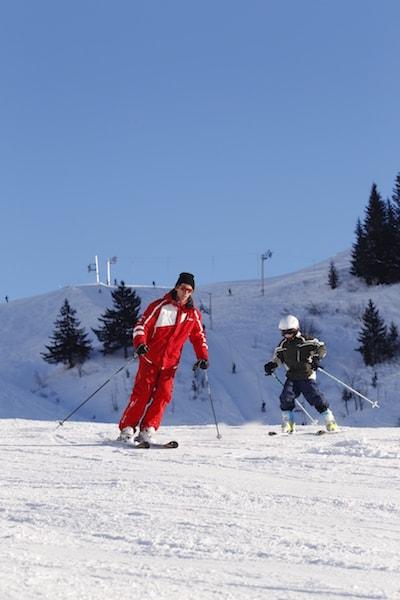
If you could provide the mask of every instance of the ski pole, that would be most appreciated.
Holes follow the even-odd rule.
[[[85,404],[96,394],[104,387],[109,383],[111,379],[126,367],[135,357],[132,357],[122,366],[116,371],[99,387],[71,412],[59,422],[56,429],[61,426],[74,414]]]
[[[309,419],[313,425],[314,425],[318,424],[318,420],[314,419],[308,412],[302,404],[295,397],[295,402],[299,409],[303,411]],[[275,373],[272,373],[273,377],[283,386],[284,386],[283,382],[281,381]]]
[[[283,388],[284,384],[277,375],[273,372],[272,375],[281,385]]]
[[[322,367],[320,366],[319,365],[318,370],[324,373],[329,377],[337,382],[352,392],[365,400],[371,404],[373,408],[380,408],[380,406],[377,401],[372,401],[364,395],[359,392],[333,375],[331,374]]]
[[[302,404],[296,398],[295,401],[296,405],[302,410],[309,419],[313,425],[317,425],[318,424],[318,420],[313,418],[308,412]]]
[[[208,390],[208,394],[211,406],[215,424],[217,433],[217,439],[221,439],[223,437],[222,436],[219,431],[218,423],[214,407],[214,404],[212,399],[211,388],[208,376],[207,370],[206,369],[204,375]]]

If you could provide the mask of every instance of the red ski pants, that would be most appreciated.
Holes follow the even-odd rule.
[[[141,358],[139,368],[135,380],[129,402],[123,414],[119,424],[120,429],[131,426],[135,428],[139,426],[142,429],[149,427],[159,428],[165,409],[171,398],[176,368],[161,369],[158,367],[149,363],[143,358]]]

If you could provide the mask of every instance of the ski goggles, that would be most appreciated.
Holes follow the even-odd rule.
[[[296,329],[289,329],[285,330],[281,330],[281,332],[284,337],[289,336],[296,335],[297,331]]]

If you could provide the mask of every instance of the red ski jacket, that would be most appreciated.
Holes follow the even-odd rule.
[[[184,306],[177,303],[173,297],[173,293],[169,292],[162,298],[151,303],[136,324],[133,331],[133,341],[135,349],[144,342],[148,347],[148,351],[143,357],[146,361],[163,369],[168,368],[176,368],[179,362],[184,343],[189,338],[193,346],[197,359],[203,359],[208,360],[208,348],[199,310],[193,304],[191,300]]]

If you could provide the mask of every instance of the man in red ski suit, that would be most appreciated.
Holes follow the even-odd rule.
[[[144,312],[133,330],[133,343],[140,361],[130,399],[119,423],[121,441],[129,442],[133,440],[136,428],[140,426],[140,432],[136,440],[150,442],[155,431],[159,428],[165,409],[171,398],[175,373],[178,366],[184,344],[189,337],[197,358],[194,368],[208,369],[208,348],[199,310],[194,306],[192,296],[195,287],[194,276],[189,273],[181,273],[174,288],[163,297],[151,303]]]

